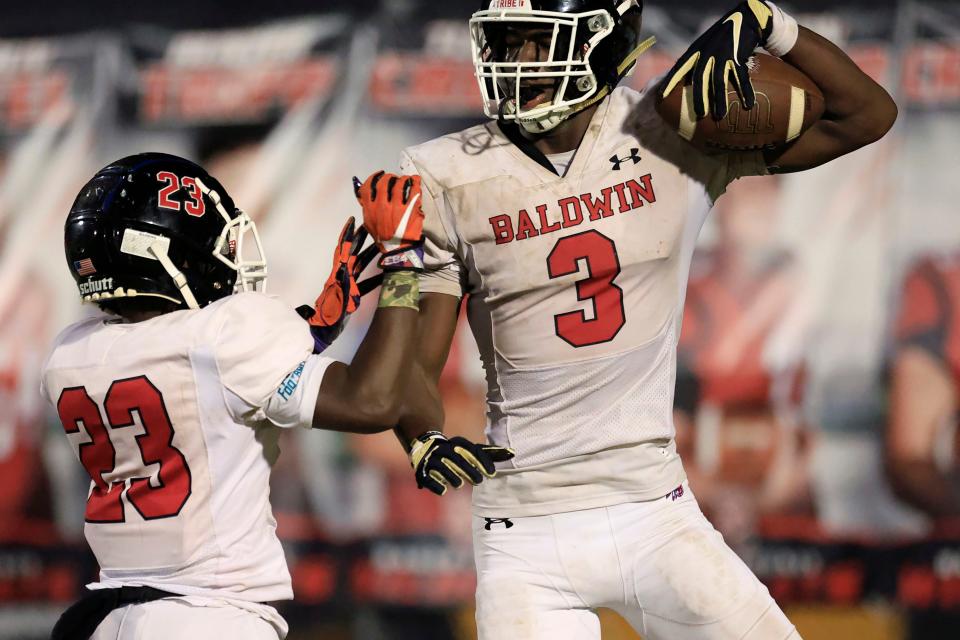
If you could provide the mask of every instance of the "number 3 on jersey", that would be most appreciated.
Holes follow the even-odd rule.
[[[144,376],[113,381],[105,397],[104,404],[110,429],[105,426],[100,409],[83,386],[64,389],[57,403],[58,414],[67,434],[80,432],[82,424],[91,441],[79,445],[79,457],[94,483],[86,508],[86,522],[105,523],[125,522],[122,496],[126,480],[105,481],[103,476],[114,471],[117,464],[117,451],[110,437],[110,430],[121,430],[135,425],[134,412],[139,414],[144,433],[134,437],[141,455],[137,470],[146,474],[146,467],[156,464],[158,485],[152,485],[149,477],[131,477],[127,498],[145,520],[174,517],[179,514],[190,495],[192,482],[189,468],[181,451],[172,445],[174,432],[160,391]]]
[[[576,282],[577,297],[580,301],[591,300],[594,312],[592,319],[588,319],[584,311],[575,311],[554,315],[556,335],[574,347],[581,347],[608,342],[616,336],[625,323],[622,289],[613,282],[621,271],[614,241],[594,229],[559,239],[547,258],[548,273],[551,279],[578,273],[580,269],[577,261],[584,259],[588,277]]]

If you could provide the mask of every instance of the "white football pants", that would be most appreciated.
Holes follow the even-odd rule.
[[[90,640],[208,640],[218,638],[233,640],[276,640],[283,637],[270,622],[250,611],[225,604],[221,606],[198,606],[179,599],[162,599],[147,603],[130,605],[112,611],[97,628]]]
[[[478,578],[476,614],[480,640],[600,640],[600,624],[594,609],[605,606],[619,613],[647,640],[800,640],[798,633],[757,578],[723,540],[702,513],[686,483],[681,490],[658,500],[535,517],[473,518],[473,539]]]

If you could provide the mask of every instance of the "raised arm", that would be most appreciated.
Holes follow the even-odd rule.
[[[376,252],[372,247],[364,250],[362,246],[369,229],[381,255],[380,264],[383,274],[378,306],[371,324],[351,364],[331,363],[323,375],[314,412],[313,427],[361,433],[383,432],[398,421],[406,382],[414,369],[413,357],[418,321],[419,286],[417,272],[422,266],[422,240],[423,218],[418,181],[411,178],[390,180],[381,185],[371,177],[364,186],[355,186],[364,214],[364,228],[354,234],[351,218],[340,237],[333,272],[314,308],[306,310],[317,352],[322,351],[341,331],[348,315],[357,308],[361,293],[357,278]]]
[[[801,26],[796,44],[783,59],[804,72],[823,92],[826,109],[822,118],[790,145],[766,154],[767,162],[773,172],[794,172],[816,167],[878,140],[888,132],[897,118],[897,106],[887,91],[864,73],[840,48],[821,36]]]
[[[412,359],[417,327],[417,302],[419,295],[416,276],[412,271],[390,273],[384,276],[378,307],[368,331],[351,364],[333,363],[328,366],[321,383],[314,414],[313,427],[360,433],[374,433],[389,429],[399,418],[406,381],[414,368]]]
[[[496,473],[495,463],[513,458],[512,450],[473,442],[461,437],[446,438],[442,432],[444,413],[437,385],[448,355],[457,324],[460,296],[427,293],[421,301],[416,273],[424,270],[422,191],[418,175],[395,175],[377,172],[355,187],[364,212],[364,225],[383,254],[379,264],[386,274],[379,310],[359,352],[350,366],[334,365],[323,381],[317,407],[317,427],[359,432],[377,432],[393,427],[413,465],[418,486],[441,495],[451,486],[458,488],[466,482],[477,484]],[[414,276],[413,280],[404,280],[396,295],[386,293],[397,271]],[[361,260],[351,264],[351,273],[359,274]],[[420,308],[409,325],[410,316],[402,312]],[[360,287],[343,285],[333,290],[350,291]],[[339,311],[349,305],[331,305]]]
[[[795,172],[815,167],[878,140],[893,126],[897,116],[897,107],[888,93],[868,76],[838,47],[821,36],[801,26],[771,1],[749,0],[740,3],[704,32],[680,58],[667,75],[661,89],[665,97],[680,83],[693,83],[694,109],[699,119],[711,114],[717,121],[726,116],[728,108],[728,90],[736,90],[744,107],[751,110],[755,104],[755,94],[748,73],[748,60],[759,46],[801,70],[821,89],[825,102],[825,113],[821,119],[791,144],[765,153],[765,159],[773,172]]]

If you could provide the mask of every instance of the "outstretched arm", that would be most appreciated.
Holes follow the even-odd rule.
[[[398,421],[405,381],[412,372],[419,300],[419,283],[417,272],[422,266],[422,239],[423,217],[419,179],[411,177],[388,176],[378,171],[361,186],[355,178],[355,191],[364,213],[364,228],[354,234],[352,217],[344,228],[339,241],[332,274],[315,306],[301,311],[311,326],[316,352],[320,352],[339,335],[349,315],[359,304],[362,285],[357,283],[360,274],[376,252],[373,248],[362,249],[369,230],[381,255],[379,263],[383,276],[378,307],[370,327],[351,364],[333,363],[327,367],[320,385],[313,418],[314,428],[369,433],[384,431]]]
[[[514,454],[506,448],[474,443],[462,437],[446,438],[442,432],[444,414],[437,385],[455,333],[461,299],[459,295],[427,293],[420,302],[419,325],[415,335],[405,339],[416,351],[405,369],[400,389],[403,399],[401,410],[387,424],[393,427],[411,461],[418,486],[442,495],[451,486],[458,488],[466,482],[477,484],[496,473],[495,462],[509,460]],[[364,226],[384,253],[379,265],[386,270],[401,268],[422,271],[424,267],[423,234],[424,219],[421,206],[421,179],[419,175],[396,175],[377,172],[362,184],[356,183],[357,195],[364,209]],[[416,204],[416,221],[411,223],[410,208],[397,205],[408,200]],[[417,233],[401,233],[401,229],[409,231],[412,224]]]
[[[327,368],[321,384],[314,414],[314,427],[362,433],[373,433],[386,430],[399,419],[405,383],[414,367],[412,359],[417,327],[417,302],[419,295],[416,274],[410,271],[400,271],[386,275],[382,286],[379,305],[369,329],[351,364],[333,363]]]
[[[823,117],[791,144],[767,154],[765,159],[773,172],[794,172],[816,167],[878,140],[888,132],[897,118],[897,107],[890,95],[857,66],[840,48],[821,36],[801,26],[796,45],[782,58],[805,73],[820,89],[824,95],[825,109]]]

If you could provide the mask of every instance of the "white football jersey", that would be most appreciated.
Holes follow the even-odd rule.
[[[488,438],[495,444],[515,448],[517,457],[502,466],[498,478],[474,489],[475,512],[492,517],[535,515],[604,506],[666,495],[685,478],[673,441],[672,404],[676,367],[676,350],[689,267],[699,230],[715,200],[736,177],[766,173],[761,153],[705,155],[687,144],[655,113],[655,81],[642,93],[619,87],[600,106],[563,177],[524,154],[493,121],[405,150],[400,170],[421,175],[424,195],[427,272],[422,278],[420,291],[469,296],[468,317],[479,347],[488,382]]]
[[[269,474],[278,454],[278,426],[310,426],[322,376],[331,359],[311,355],[313,342],[307,325],[292,309],[260,293],[233,294],[200,310],[181,310],[132,324],[105,317],[83,320],[61,332],[42,373],[42,390],[57,410],[70,441],[92,479],[86,511],[85,535],[101,567],[100,581],[91,588],[144,585],[192,596],[209,596],[252,604],[292,598],[291,581],[269,502]]]

